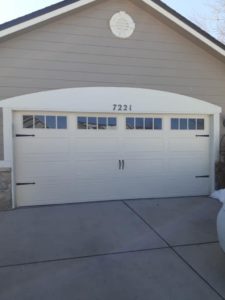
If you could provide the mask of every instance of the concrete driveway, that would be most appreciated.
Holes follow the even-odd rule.
[[[25,208],[0,213],[0,300],[9,300],[63,300],[71,299],[76,300],[169,300],[176,300],[225,299],[225,255],[218,246],[216,230],[216,216],[221,205],[215,200],[203,197],[148,200],[137,200],[64,205],[58,206]]]

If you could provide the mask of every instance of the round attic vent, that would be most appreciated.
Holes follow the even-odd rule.
[[[133,33],[135,29],[135,24],[132,18],[125,12],[121,11],[113,15],[110,21],[110,27],[112,32],[116,37],[121,38],[129,38]]]

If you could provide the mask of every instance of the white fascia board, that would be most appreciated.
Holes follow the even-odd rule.
[[[120,113],[120,112],[113,111],[113,104],[131,105],[133,110],[128,113],[143,113],[166,114],[197,114],[201,115],[205,114],[210,115],[221,113],[221,108],[213,104],[200,100],[186,96],[163,91],[133,88],[111,87],[91,87],[87,88],[73,88],[40,92],[12,98],[0,101],[0,107],[4,108],[8,108],[14,111],[42,111],[67,112]]]
[[[214,43],[198,32],[181,20],[169,12],[164,9],[160,6],[150,0],[141,0],[145,3],[150,6],[161,14],[163,15],[170,20],[198,39],[222,55],[225,56],[225,50],[220,47]]]
[[[81,0],[74,3],[47,13],[43,15],[36,17],[32,19],[16,25],[6,29],[0,31],[0,38],[4,37],[30,27],[35,25],[66,13],[79,8],[86,5],[96,1],[97,0]]]

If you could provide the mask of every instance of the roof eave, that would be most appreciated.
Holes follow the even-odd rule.
[[[220,42],[208,34],[182,16],[171,9],[165,9],[166,4],[162,3],[158,4],[156,0],[142,0],[144,3],[150,6],[157,12],[165,17],[171,22],[175,24],[175,25],[188,33],[193,37],[198,40],[202,43],[206,45],[210,48],[215,51],[220,55],[222,55],[225,59],[225,45]]]
[[[6,37],[10,35],[29,28],[36,25],[52,19],[62,15],[70,12],[74,10],[89,4],[96,2],[96,0],[85,0],[75,1],[71,2],[65,1],[65,5],[63,5],[60,7],[53,10],[48,11],[52,6],[48,7],[44,9],[40,10],[40,15],[34,16],[33,18],[29,18],[29,15],[23,17],[28,19],[29,20],[22,21],[19,23],[13,24],[10,26],[4,29],[0,30],[0,39]],[[24,18],[20,18],[18,19],[22,19]],[[9,24],[12,22],[8,22]]]

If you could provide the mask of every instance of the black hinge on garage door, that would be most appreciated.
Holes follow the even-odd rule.
[[[37,183],[33,182],[22,182],[20,183],[16,183],[17,186],[32,185],[35,185]]]
[[[210,137],[210,135],[196,135],[196,137]]]
[[[35,135],[33,134],[16,134],[16,137],[35,137]]]

